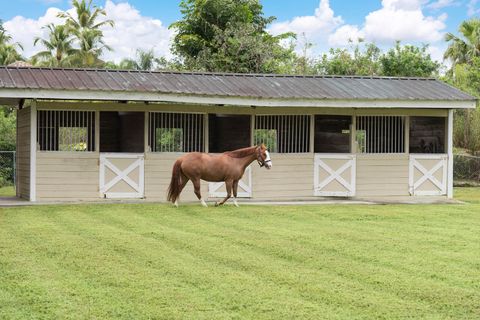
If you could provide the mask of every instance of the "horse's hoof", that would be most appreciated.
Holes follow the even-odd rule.
[[[219,206],[219,203],[217,202],[215,202],[214,206],[217,207]]]
[[[177,209],[179,205],[178,206],[178,201],[176,201],[175,200],[174,205]]]

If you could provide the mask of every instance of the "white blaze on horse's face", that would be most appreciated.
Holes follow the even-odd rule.
[[[272,161],[270,157],[270,155],[268,151],[265,151],[266,155],[266,157],[264,161],[264,162],[266,169],[271,169],[272,167]]]

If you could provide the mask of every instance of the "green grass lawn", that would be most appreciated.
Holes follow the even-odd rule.
[[[0,197],[15,197],[16,194],[15,189],[13,186],[8,186],[6,187],[0,187]]]
[[[0,209],[0,319],[96,319],[113,318],[136,319],[221,319],[364,318],[424,318],[439,319],[480,318],[480,189],[464,189],[457,192],[457,197],[470,202],[460,205],[379,205],[257,206],[203,208],[199,205],[176,208],[154,204],[38,206]]]

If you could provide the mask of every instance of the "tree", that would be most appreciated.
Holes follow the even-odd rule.
[[[273,21],[275,17],[264,17],[262,5],[256,0],[182,0],[180,5],[183,18],[170,26],[176,33],[172,47],[172,51],[183,60],[185,66],[189,69],[211,71],[240,72],[277,72],[281,70],[283,65],[287,64],[294,54],[291,47],[283,48],[280,41],[293,37],[291,33],[273,36],[266,31],[267,25]]]
[[[438,75],[441,64],[432,60],[430,54],[427,53],[428,46],[424,45],[421,47],[410,45],[401,46],[399,41],[394,47],[380,57],[380,61],[383,75],[390,76],[421,77],[429,77]]]
[[[15,150],[16,140],[16,116],[14,110],[13,112],[6,107],[0,107],[0,150],[5,151],[11,151]]]
[[[104,67],[108,69],[138,70],[149,71],[164,69],[178,69],[173,62],[169,61],[163,57],[155,57],[153,49],[145,50],[139,49],[136,53],[135,59],[129,58],[122,59],[117,65],[115,62],[111,61],[105,63]]]
[[[449,44],[444,56],[445,59],[449,59],[452,65],[445,78],[448,82],[460,89],[469,93],[480,99],[480,18],[472,18],[461,23],[459,27],[459,36],[449,33],[446,35],[445,39]],[[480,110],[478,106],[475,110],[458,110],[455,112],[454,139],[454,146],[461,148],[466,149],[473,153],[480,151]]]
[[[1,19],[0,21],[0,65],[7,65],[23,59],[23,58],[19,52],[21,50],[23,50],[23,48],[20,44],[16,42],[12,42],[12,37],[7,32],[4,28]]]
[[[49,34],[48,39],[44,39],[36,37],[34,41],[34,45],[41,44],[46,50],[40,52],[36,54],[31,58],[34,65],[35,63],[43,66],[58,67],[63,67],[70,66],[78,51],[73,46],[74,38],[65,25],[58,25],[50,24],[44,27],[44,28],[49,30]]]
[[[382,71],[380,62],[381,50],[373,43],[362,44],[362,40],[360,39],[360,44],[355,45],[353,48],[334,49],[330,49],[329,54],[324,54],[314,67],[319,74],[332,75],[361,75],[368,76],[381,75]]]
[[[112,50],[103,40],[103,33],[100,29],[105,26],[114,26],[114,22],[111,20],[105,20],[99,21],[100,16],[106,16],[106,11],[93,5],[92,4],[92,0],[73,0],[72,4],[75,10],[75,16],[67,12],[62,12],[57,15],[60,17],[66,19],[65,23],[68,31],[72,33],[78,41],[79,49],[76,64],[79,64],[83,66],[99,66],[102,62],[99,57],[106,50]]]
[[[151,71],[156,69],[156,64],[158,60],[155,56],[153,49],[147,50],[143,50],[139,49],[136,53],[136,59],[123,59],[120,63],[119,67],[122,69],[131,69],[136,70]]]
[[[460,24],[459,30],[460,36],[457,36],[451,33],[446,33],[445,39],[449,44],[447,50],[445,51],[444,58],[451,61],[453,66],[457,64],[470,63],[476,57],[480,57],[480,18],[472,18],[472,19],[464,21]]]
[[[456,110],[455,114],[454,133],[454,145],[459,148],[466,149],[473,153],[480,151],[480,109],[477,105],[477,108],[473,110]],[[445,80],[447,81],[456,87],[480,99],[480,57],[473,57],[469,63],[460,63],[453,66],[451,72],[447,73]]]

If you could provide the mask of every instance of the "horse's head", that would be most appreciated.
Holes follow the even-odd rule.
[[[266,169],[271,169],[272,167],[272,161],[270,157],[267,147],[263,144],[257,147],[257,161],[260,166],[261,167],[265,166]]]

